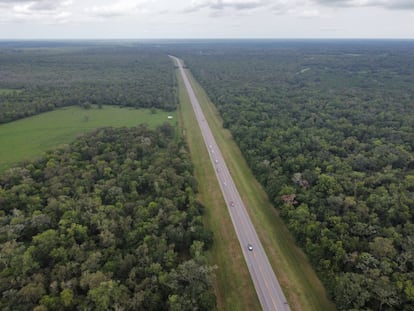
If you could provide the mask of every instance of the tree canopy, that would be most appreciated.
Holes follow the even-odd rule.
[[[414,131],[414,55],[412,42],[373,42],[333,41],[329,42],[299,42],[251,44],[247,43],[217,44],[209,47],[201,46],[179,52],[187,65],[221,112],[225,127],[229,128],[253,171],[264,187],[299,244],[305,251],[341,310],[414,310],[414,304]]]
[[[167,56],[160,51],[150,46],[97,45],[32,48],[24,46],[18,47],[2,46],[0,42],[0,123],[8,122],[64,106],[79,105],[87,109],[93,104],[98,105],[114,105],[145,108],[156,108],[171,111],[176,108],[177,100],[173,65]]]
[[[215,299],[211,284],[212,267],[207,265],[203,253],[212,244],[212,234],[202,225],[203,208],[195,198],[197,183],[192,174],[192,167],[186,146],[175,134],[174,128],[166,124],[153,131],[145,127],[112,129],[104,128],[83,136],[71,144],[50,152],[39,160],[8,170],[0,179],[0,310],[215,310]]]

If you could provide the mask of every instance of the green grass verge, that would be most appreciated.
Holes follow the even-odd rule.
[[[199,190],[198,199],[206,208],[205,218],[205,223],[214,234],[214,244],[208,255],[209,264],[218,266],[215,272],[215,291],[219,310],[243,310],[248,311],[261,309],[257,296],[246,265],[226,206],[212,166],[198,125],[179,72],[177,72],[177,76],[179,84],[179,92],[180,100],[179,113],[180,127],[188,143],[195,171],[195,175],[199,184]]]
[[[25,160],[30,160],[40,155],[44,152],[60,145],[69,143],[79,135],[99,127],[108,126],[118,127],[125,126],[134,126],[144,123],[153,128],[166,122],[170,122],[172,125],[176,125],[175,113],[160,111],[153,113],[148,109],[144,109],[122,108],[114,106],[103,106],[102,110],[95,107],[91,109],[86,110],[76,106],[72,106],[41,114],[16,121],[0,125],[0,172]],[[172,115],[174,119],[168,120],[167,115]]]
[[[188,72],[192,84],[207,119],[232,175],[245,203],[274,270],[280,282],[292,310],[302,311],[321,310],[336,310],[335,305],[328,299],[325,289],[312,268],[306,256],[296,245],[293,238],[280,218],[276,210],[269,201],[265,192],[261,186],[256,180],[244,159],[238,147],[232,138],[230,132],[222,127],[222,120],[216,108],[200,86]],[[238,296],[231,299],[239,299]],[[214,252],[219,250],[213,248]],[[216,253],[216,257],[221,255]],[[223,280],[219,283],[227,281]]]

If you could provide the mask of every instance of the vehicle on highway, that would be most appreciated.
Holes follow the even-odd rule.
[[[230,201],[230,206],[234,207],[232,206],[234,206],[234,202],[232,201]]]
[[[216,176],[221,188],[224,199],[234,226],[236,234],[240,243],[242,252],[245,256],[246,262],[249,266],[249,271],[255,288],[263,310],[271,310],[290,311],[289,305],[283,305],[286,299],[261,244],[247,211],[242,203],[241,197],[235,186],[225,162],[223,158],[206,119],[204,123],[200,121],[205,118],[201,109],[197,97],[183,68],[182,61],[172,56],[178,66],[191,103],[201,130],[204,136],[204,140],[211,158],[211,163],[216,170]],[[237,208],[230,207],[230,203],[233,199],[237,204]],[[260,271],[253,268],[255,264],[260,267]],[[226,181],[228,187],[224,187],[223,182]],[[255,247],[255,252],[253,255],[253,247]],[[244,246],[248,251],[246,254]],[[214,142],[214,149],[212,145]]]

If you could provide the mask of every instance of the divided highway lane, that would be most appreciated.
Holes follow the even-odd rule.
[[[221,189],[227,206],[238,238],[261,305],[263,310],[290,311],[289,306],[271,266],[241,198],[238,192],[220,151],[202,111],[200,105],[180,60],[173,56],[169,56],[175,61],[178,66],[186,88],[206,145]],[[252,249],[248,249],[250,245]]]

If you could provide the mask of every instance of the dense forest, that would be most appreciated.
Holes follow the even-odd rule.
[[[264,187],[299,244],[306,252],[340,310],[414,310],[414,56],[414,43],[410,41],[359,42],[350,41],[264,42],[218,43],[209,46],[201,44],[178,52],[218,108],[224,120],[224,126],[229,128],[253,171]]]
[[[166,124],[154,131],[145,127],[112,129],[104,128],[81,137],[71,144],[49,153],[36,161],[8,170],[0,179],[0,297],[0,310],[215,310],[215,300],[210,280],[212,268],[207,265],[202,253],[212,244],[212,234],[203,226],[201,218],[204,209],[196,200],[197,183],[192,174],[192,166],[185,144],[175,136],[174,128]]]
[[[43,112],[52,110],[56,107],[79,105],[86,108],[93,104],[101,105],[105,104],[145,108],[157,108],[171,111],[176,108],[177,100],[175,84],[175,76],[171,62],[165,53],[148,45],[105,45],[101,44],[78,45],[68,43],[50,47],[51,43],[36,46],[0,43],[0,124]]]

